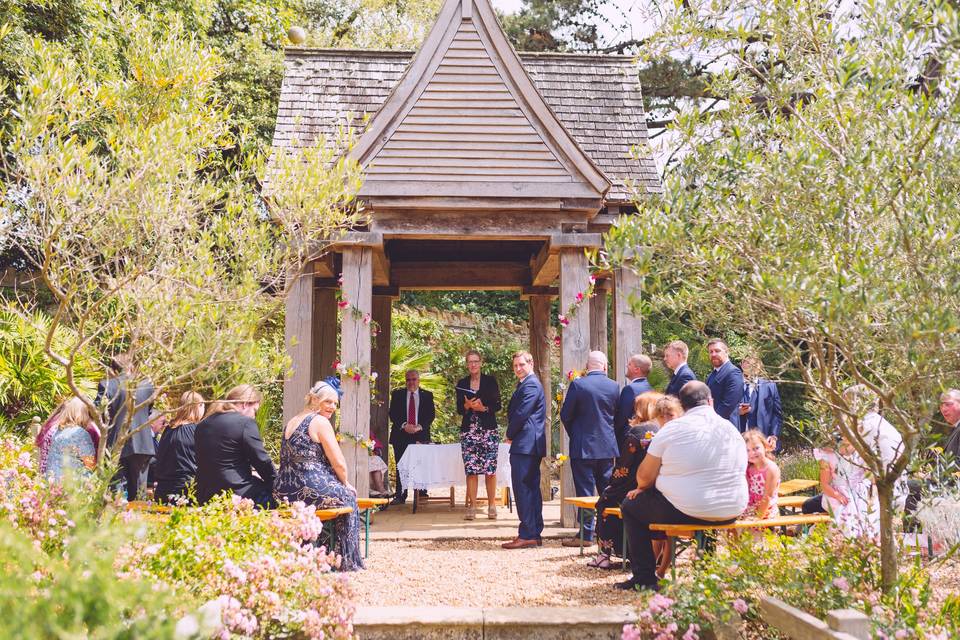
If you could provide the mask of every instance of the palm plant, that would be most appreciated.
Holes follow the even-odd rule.
[[[399,388],[405,386],[405,372],[412,369],[420,372],[420,386],[424,389],[442,395],[447,390],[448,384],[439,374],[428,372],[433,362],[433,354],[429,352],[416,353],[411,345],[398,345],[391,349],[390,374],[390,388]]]

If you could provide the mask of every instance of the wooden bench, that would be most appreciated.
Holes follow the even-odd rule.
[[[798,509],[802,508],[803,504],[810,498],[802,495],[797,496],[793,495],[787,495],[789,496],[778,497],[778,506],[783,509],[789,509],[795,514]]]
[[[584,509],[595,512],[599,496],[588,496],[586,497],[568,497],[563,499],[564,502],[578,508],[578,516],[579,530],[578,535],[580,542],[580,555],[584,555]]]
[[[800,479],[796,479],[783,482],[778,486],[778,496],[785,496],[806,491],[815,487],[819,486],[819,482],[814,480]]]
[[[364,522],[364,558],[368,557],[370,534],[369,528],[370,522],[370,512],[388,503],[387,498],[357,498],[358,510]]]

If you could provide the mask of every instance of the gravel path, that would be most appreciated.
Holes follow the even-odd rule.
[[[605,571],[584,566],[589,556],[578,557],[578,549],[561,547],[557,540],[548,540],[540,548],[507,551],[500,548],[503,539],[482,540],[429,540],[377,541],[372,544],[366,570],[354,576],[360,606],[389,605],[497,607],[510,606],[598,606],[631,605],[636,602],[636,596],[612,588],[613,583],[626,579],[628,574],[619,570]]]

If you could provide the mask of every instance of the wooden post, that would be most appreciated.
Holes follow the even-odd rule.
[[[603,282],[596,282],[594,296],[589,300],[590,314],[590,350],[596,350],[601,351],[605,354],[608,354],[607,306],[608,297],[606,289]]]
[[[285,344],[291,360],[290,368],[284,380],[283,393],[283,424],[291,419],[302,409],[305,397],[313,382],[312,375],[313,341],[314,337],[313,324],[314,301],[313,270],[308,264],[306,269],[301,273],[289,276],[295,278],[289,289],[285,304]]]
[[[625,366],[630,355],[642,352],[642,334],[641,317],[632,312],[630,304],[631,298],[638,301],[641,294],[641,282],[639,276],[626,266],[615,269],[614,276],[615,281],[614,292],[614,310],[615,356],[613,365],[616,373],[616,380],[621,386],[625,384]]]
[[[551,296],[545,295],[531,295],[529,301],[529,317],[530,351],[534,358],[535,372],[542,384],[547,401],[546,435],[547,441],[547,458],[553,457],[553,418],[552,413],[553,397],[551,383],[551,364],[550,360],[551,346],[549,337]],[[543,499],[548,502],[551,498],[551,480],[548,467],[545,460],[541,468],[541,491]]]
[[[337,311],[336,289],[330,288],[318,288],[314,290],[313,323],[312,380],[314,381],[333,375],[335,371],[333,365],[339,356],[337,348],[337,338],[339,330]]]
[[[561,250],[560,289],[560,313],[568,316],[569,325],[562,327],[561,372],[565,382],[570,370],[581,370],[585,365],[589,350],[590,328],[590,312],[588,304],[581,304],[574,313],[568,313],[575,304],[577,295],[586,291],[589,286],[589,275],[587,259],[582,248],[565,248]],[[561,480],[561,499],[575,496],[571,469],[569,461],[562,467]],[[561,527],[571,527],[576,525],[576,508],[564,504],[561,509]],[[561,427],[562,454],[569,455],[569,438]]]
[[[344,365],[358,367],[366,374],[370,372],[371,358],[371,337],[369,320],[372,316],[372,273],[373,251],[369,246],[345,247],[343,253],[343,297],[349,305],[342,311],[341,330],[341,359]],[[343,377],[343,395],[340,413],[340,430],[343,435],[341,446],[346,459],[348,480],[357,490],[358,497],[369,497],[368,451],[357,442],[368,438],[370,426],[370,379],[364,374],[358,382],[348,376]]]
[[[372,351],[371,366],[378,376],[375,386],[375,396],[371,405],[371,423],[373,431],[377,438],[383,445],[383,461],[388,462],[389,405],[390,383],[390,362],[392,311],[393,296],[374,295],[372,317],[378,326],[378,335],[373,339],[374,347]]]

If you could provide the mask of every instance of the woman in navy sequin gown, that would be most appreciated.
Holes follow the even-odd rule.
[[[336,519],[336,544],[333,551],[341,557],[340,570],[353,571],[364,568],[359,541],[360,524],[355,489],[348,483],[346,463],[330,419],[338,405],[338,392],[329,382],[321,381],[313,386],[307,395],[305,408],[287,423],[281,447],[279,468],[274,487],[274,496],[278,503],[299,501],[319,508],[352,507],[353,513]]]

